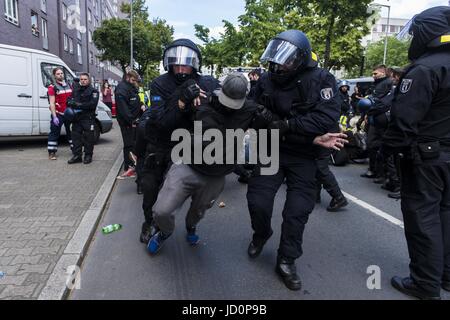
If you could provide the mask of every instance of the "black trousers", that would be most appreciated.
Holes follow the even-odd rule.
[[[287,191],[286,198],[282,214],[283,220],[281,228],[281,237],[278,251],[278,255],[287,259],[293,261],[302,255],[302,239],[305,226],[314,207],[316,190],[316,164],[314,159],[301,158],[283,153],[280,153],[280,167],[278,171],[275,175],[256,175],[250,178],[248,186],[247,198],[253,232],[253,241],[259,243],[264,242],[272,235],[271,221],[275,195],[286,177]]]
[[[129,169],[130,167],[134,167],[134,164],[129,155],[131,151],[133,151],[135,143],[135,128],[130,126],[131,127],[120,126],[122,136],[123,144],[124,165],[123,166],[125,171]]]
[[[402,179],[401,188],[401,205],[410,260],[410,275],[422,289],[434,295],[439,295],[441,280],[450,281],[450,153],[441,154],[441,159],[416,165],[410,160],[402,159],[401,164],[401,175]]]
[[[142,187],[143,195],[143,203],[142,207],[144,212],[145,221],[147,224],[151,224],[153,220],[152,208],[156,201],[159,191],[163,184],[165,175],[170,167],[170,152],[162,153],[147,152],[147,153],[143,162],[142,170],[139,179]]]
[[[146,139],[145,138],[145,122],[139,122],[139,124],[136,128],[136,137],[133,152],[137,157],[136,170],[136,184],[141,185],[143,171],[144,169],[144,163],[147,144],[148,143]]]
[[[93,154],[95,136],[94,131],[94,119],[82,119],[72,123],[72,127],[73,155],[76,156],[81,156],[83,151],[83,145],[84,147],[84,152],[85,156],[88,155],[92,156]]]
[[[378,153],[381,147],[383,135],[386,129],[384,128],[378,128],[371,124],[368,131],[368,138],[367,143],[369,158],[369,167],[370,171],[374,172],[378,176],[383,176],[383,162]]]
[[[324,158],[320,158],[316,159],[317,169],[316,177],[317,181],[317,193],[319,194],[322,187],[329,193],[331,197],[335,198],[343,195],[337,181],[334,175],[329,168],[328,161],[329,163],[329,157]]]

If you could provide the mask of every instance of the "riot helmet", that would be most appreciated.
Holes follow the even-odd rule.
[[[311,46],[308,39],[304,33],[298,30],[287,30],[279,34],[270,41],[260,59],[264,63],[269,63],[269,74],[272,80],[281,84],[282,84],[292,79],[296,74],[310,63],[311,57]]]
[[[343,80],[339,82],[338,85],[338,89],[341,90],[341,88],[346,87],[347,89],[347,93],[350,89],[350,86],[348,81],[347,80]]]
[[[165,48],[163,55],[163,66],[165,70],[173,73],[173,66],[177,65],[188,66],[192,68],[194,73],[200,71],[201,65],[201,55],[200,51],[196,45],[191,40],[187,39],[177,39]],[[190,74],[183,73],[175,74],[176,79],[181,83],[190,78]]]
[[[450,6],[438,6],[436,7],[430,8],[415,16],[414,17],[409,25],[408,32],[412,37],[411,43],[408,52],[408,56],[410,60],[414,60],[418,58],[428,51],[429,48],[435,48],[450,45]]]

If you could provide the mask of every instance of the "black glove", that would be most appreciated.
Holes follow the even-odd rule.
[[[269,129],[278,129],[280,133],[280,136],[282,136],[286,134],[289,130],[289,126],[287,120],[278,120],[270,123],[268,126]]]
[[[190,104],[194,99],[200,96],[200,88],[199,88],[194,80],[190,79],[183,83],[181,92],[180,96],[180,100],[184,103],[186,104]]]
[[[67,107],[73,108],[73,109],[77,108],[77,104],[73,98],[71,98],[67,100]]]
[[[259,106],[259,108],[258,115],[268,123],[272,122],[273,120],[273,116],[272,112],[268,109],[262,106]]]

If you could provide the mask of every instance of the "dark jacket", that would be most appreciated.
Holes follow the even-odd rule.
[[[387,114],[390,110],[392,103],[393,96],[392,91],[393,85],[392,80],[388,77],[375,80],[375,86],[371,92],[371,97],[372,95],[374,101],[374,105],[370,108],[367,114],[369,118],[369,123],[375,127],[384,129],[387,128],[388,122],[389,120]]]
[[[91,86],[80,86],[79,84],[75,84],[73,88],[72,95],[69,99],[72,99],[74,102],[74,110],[82,110],[76,116],[76,120],[92,119],[95,117],[96,109],[98,103],[99,97],[99,93],[96,89]]]
[[[437,141],[444,146],[450,146],[450,45],[439,50],[429,52],[423,55],[407,68],[395,91],[391,113],[391,121],[383,140],[384,144],[390,148],[394,148],[401,152],[407,151],[416,143]]]
[[[252,123],[258,108],[257,104],[251,100],[247,100],[242,109],[230,111],[225,108],[218,103],[203,103],[198,109],[195,114],[195,120],[202,122],[202,134],[209,129],[216,129],[220,131],[225,140],[226,134],[226,129],[242,129],[243,133],[250,127]],[[190,165],[193,169],[205,175],[212,176],[223,176],[233,172],[234,168],[237,163],[237,158],[242,147],[242,141],[234,141],[223,141],[223,157],[225,162],[226,156],[233,152],[234,156],[234,160],[232,164],[204,164],[195,164],[193,160]],[[204,149],[213,142],[207,141],[203,141],[202,146],[202,155]],[[192,149],[191,153],[193,156],[194,148],[194,139],[191,137],[192,145]]]
[[[142,112],[140,99],[138,93],[138,89],[133,85],[125,80],[124,80],[115,88],[115,95],[117,110],[117,121],[121,127],[131,127],[135,121],[139,118]]]
[[[263,105],[267,108],[274,114],[274,118],[283,119],[288,119],[289,131],[285,136],[281,138],[280,147],[280,151],[303,157],[315,158],[317,149],[312,143],[315,137],[326,133],[333,129],[338,122],[340,113],[340,100],[337,94],[337,86],[334,76],[327,71],[318,67],[312,67],[304,70],[286,86],[281,87],[275,84],[270,80],[269,73],[264,73],[259,80],[256,88],[255,99],[258,103]]]
[[[181,110],[178,106],[178,102],[184,85],[177,85],[176,81],[172,73],[170,72],[157,77],[153,82],[150,89],[151,97],[151,110],[149,119],[146,124],[145,134],[148,141],[159,149],[169,151],[175,143],[171,141],[171,136],[173,131],[179,128],[191,129],[193,124],[194,108],[190,105],[186,106],[185,110]],[[211,93],[220,87],[219,83],[214,77],[195,75],[193,78],[202,90]]]

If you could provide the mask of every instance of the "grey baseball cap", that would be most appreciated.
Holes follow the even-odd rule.
[[[242,73],[236,72],[227,76],[222,83],[221,89],[215,91],[220,103],[231,109],[241,109],[245,102],[248,89],[248,80]]]

